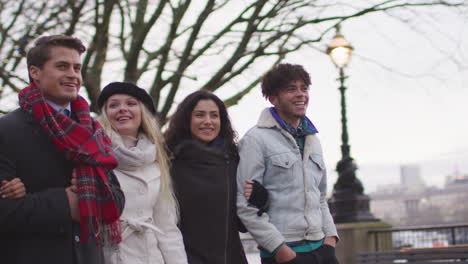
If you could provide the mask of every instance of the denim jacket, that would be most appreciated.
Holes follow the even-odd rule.
[[[338,236],[326,199],[327,180],[320,142],[316,135],[306,135],[303,157],[293,137],[278,124],[269,111],[264,109],[256,126],[249,130],[240,142],[239,148],[240,160],[237,173],[238,190],[237,199],[238,215],[244,224],[260,246],[271,253],[284,242],[304,240],[319,240],[327,236]],[[244,197],[244,186],[245,180],[257,180],[268,190],[270,202],[269,209],[262,216],[257,216],[257,209],[249,205]]]

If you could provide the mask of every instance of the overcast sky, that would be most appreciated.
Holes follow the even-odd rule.
[[[436,8],[430,15],[422,17],[412,24],[413,29],[400,21],[381,14],[367,16],[346,22],[342,28],[342,32],[355,48],[352,60],[344,72],[349,76],[347,80],[348,129],[350,137],[351,153],[360,168],[358,176],[365,184],[367,189],[372,190],[379,184],[399,182],[399,164],[421,164],[421,177],[430,185],[443,185],[445,175],[452,173],[457,168],[460,173],[468,173],[468,112],[467,108],[468,92],[468,32],[467,19],[447,12],[442,8]],[[331,178],[329,182],[333,184],[336,180],[334,168],[341,155],[340,150],[341,138],[340,107],[337,77],[338,71],[327,56],[305,48],[299,53],[287,58],[287,62],[303,64],[310,73],[312,80],[308,115],[318,128]],[[261,96],[259,87],[244,98],[240,104],[230,109],[234,125],[241,136],[256,122],[261,110],[269,105]],[[323,42],[324,50],[327,43]]]

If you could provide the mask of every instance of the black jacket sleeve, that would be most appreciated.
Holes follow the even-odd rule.
[[[67,199],[64,188],[48,189],[38,193],[28,194],[23,198],[19,199],[0,199],[0,233],[6,232],[11,233],[27,233],[34,232],[45,233],[56,232],[58,233],[63,232],[62,226],[67,223],[71,223],[71,217],[69,211],[68,199]]]
[[[0,233],[6,232],[13,233],[17,232],[21,233],[32,232],[47,232],[49,231],[60,232],[61,225],[71,221],[70,211],[66,194],[64,188],[51,188],[35,193],[30,193],[20,199],[6,199],[0,198]],[[4,148],[0,147],[0,180],[10,180],[16,177],[16,168],[13,162],[8,158]],[[3,145],[0,139],[0,146]]]
[[[261,184],[258,181],[254,180],[253,189],[250,197],[248,201],[249,204],[254,206],[259,209],[257,213],[258,216],[260,216],[269,209],[269,194],[266,188]]]

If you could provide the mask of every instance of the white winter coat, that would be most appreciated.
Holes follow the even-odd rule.
[[[125,207],[121,217],[122,242],[116,246],[104,249],[106,264],[182,264],[188,263],[181,234],[177,226],[177,220],[175,206],[160,198],[160,170],[158,164],[154,161],[156,157],[156,147],[143,135],[139,135],[138,139],[116,136],[112,136],[115,154],[119,162],[119,167],[114,171],[119,181],[126,198]],[[135,140],[139,140],[135,147]]]

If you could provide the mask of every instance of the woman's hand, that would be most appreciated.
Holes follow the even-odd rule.
[[[250,199],[253,189],[253,185],[255,183],[251,180],[247,180],[245,181],[244,190],[244,196],[247,201]]]
[[[265,212],[268,210],[269,204],[269,196],[268,192],[264,186],[257,181],[255,180],[247,180],[245,181],[244,190],[244,196],[248,202],[250,204],[254,206],[259,209],[257,213],[258,216],[260,216]]]
[[[76,169],[73,169],[72,174],[71,185],[66,188],[65,189],[67,197],[69,202],[70,212],[72,220],[77,221],[75,222],[80,222],[80,216],[78,204],[79,202],[78,191],[77,178],[76,173]]]
[[[72,173],[72,177],[71,181],[70,190],[75,193],[78,193],[78,183],[76,173],[76,169],[73,169]]]
[[[25,187],[20,178],[15,178],[10,181],[2,180],[1,183],[0,192],[1,198],[12,199],[18,199],[23,197],[26,195],[26,191]]]

